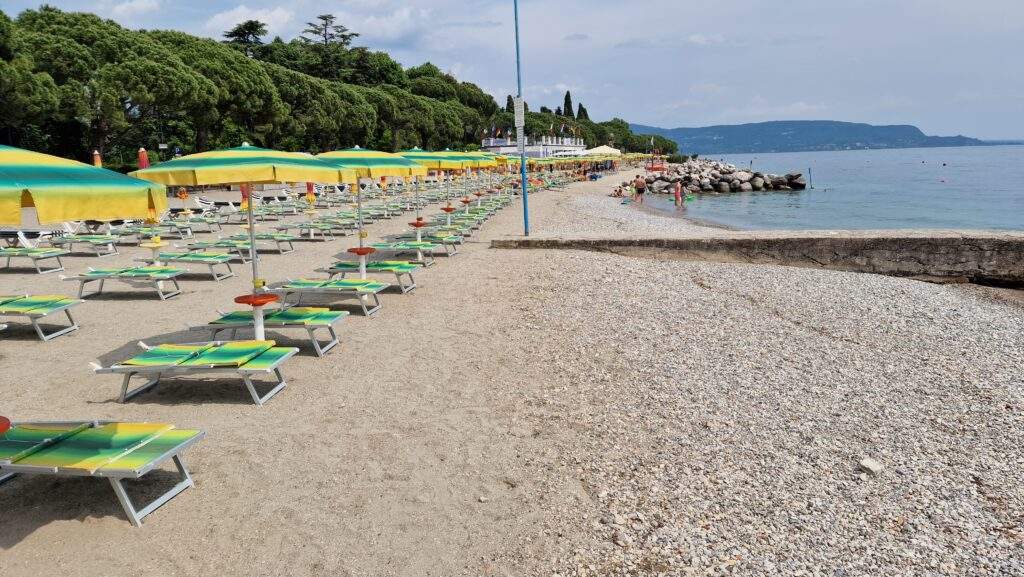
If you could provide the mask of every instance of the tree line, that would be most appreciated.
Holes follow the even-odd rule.
[[[427,149],[474,149],[483,138],[513,126],[513,113],[473,83],[460,81],[429,62],[407,69],[383,52],[352,44],[359,36],[326,13],[310,21],[300,37],[287,41],[277,37],[265,43],[266,24],[246,20],[224,34],[223,42],[174,31],[129,30],[92,14],[65,12],[47,6],[23,12],[12,20],[0,10],[0,142],[67,157],[86,159],[97,149],[114,168],[131,167],[140,145],[156,152],[160,143],[189,152],[236,146],[243,141],[272,148],[318,152],[355,146],[394,151],[418,146]],[[545,110],[527,113],[527,135],[570,134],[583,138],[590,147],[609,143],[629,151],[647,151],[652,137],[633,134],[624,120],[593,123],[582,105],[574,113],[570,94],[557,114]],[[675,144],[656,137],[656,147],[674,152]]]

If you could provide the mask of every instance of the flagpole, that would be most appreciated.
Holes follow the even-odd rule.
[[[517,126],[519,142],[520,160],[521,191],[523,202],[524,235],[528,237],[530,232],[529,221],[528,198],[527,168],[525,144],[525,126]],[[518,96],[521,102],[523,97],[522,84],[519,21],[518,0],[514,0],[514,12],[516,55],[517,89]]]

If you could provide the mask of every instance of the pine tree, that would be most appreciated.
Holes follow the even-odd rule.
[[[545,114],[551,114],[552,110],[549,108],[545,106],[541,106],[539,110],[540,113]]]
[[[332,44],[338,44],[345,48],[349,46],[354,38],[359,37],[358,33],[352,32],[344,25],[335,25],[336,17],[330,14],[317,15],[317,22],[306,22],[307,26],[302,33],[311,35],[314,38],[308,38],[305,36],[300,36],[301,40],[307,43],[315,43],[326,47]]]
[[[561,107],[557,107],[555,111],[555,115],[560,116],[564,115],[563,114],[563,111]]]
[[[506,107],[505,105],[505,111],[509,113],[514,113],[514,101],[513,96],[509,95],[507,97]]]
[[[587,109],[580,103],[578,106],[578,111],[576,117],[579,120],[589,120],[589,115]]]
[[[564,112],[564,115],[570,118],[574,118],[573,109],[573,105],[572,98],[570,93],[567,89],[564,99],[564,104],[563,108]]]
[[[257,20],[247,20],[235,26],[232,30],[224,32],[223,36],[227,39],[226,42],[241,48],[246,55],[252,57],[255,47],[262,45],[262,36],[267,35],[267,25]]]

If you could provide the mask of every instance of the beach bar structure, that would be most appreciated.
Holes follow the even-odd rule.
[[[544,158],[557,155],[564,156],[569,153],[576,154],[583,152],[586,148],[583,139],[570,137],[542,136],[538,137],[526,137],[525,149],[527,158]],[[518,156],[518,138],[486,138],[482,140],[481,147],[483,151],[505,156]]]

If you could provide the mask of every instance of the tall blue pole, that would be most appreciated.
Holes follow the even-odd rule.
[[[530,231],[529,222],[528,197],[527,167],[525,145],[525,126],[517,127],[520,146],[520,161],[521,191],[523,202],[524,236],[529,236]],[[514,0],[515,41],[516,49],[517,94],[521,102],[523,98],[520,45],[518,0]]]

